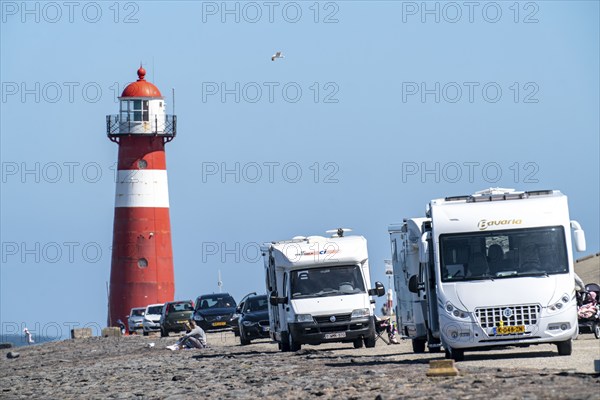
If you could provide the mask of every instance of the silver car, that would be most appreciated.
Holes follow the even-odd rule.
[[[128,318],[128,329],[129,335],[138,330],[142,330],[142,326],[146,308],[131,308]]]
[[[163,304],[152,304],[147,306],[145,310],[145,314],[143,320],[143,335],[147,337],[149,333],[153,331],[160,331],[160,320]]]

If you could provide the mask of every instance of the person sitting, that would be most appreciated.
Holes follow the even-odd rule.
[[[539,270],[541,266],[539,254],[538,249],[536,245],[531,243],[525,245],[520,249],[519,254],[519,267],[520,271],[532,271]]]
[[[504,258],[504,252],[502,248],[499,244],[493,244],[489,246],[487,253],[489,253],[487,258],[490,270],[494,274],[500,271],[506,270],[507,266],[507,262]]]
[[[167,346],[167,348],[173,351],[178,350],[182,348],[203,348],[207,347],[206,335],[203,329],[197,326],[194,320],[190,319],[186,324],[186,334],[182,337],[174,344],[170,346]]]

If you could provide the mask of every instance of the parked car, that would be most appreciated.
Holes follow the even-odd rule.
[[[143,329],[143,320],[146,307],[140,308],[131,308],[128,318],[128,333],[131,334],[138,330]]]
[[[232,330],[233,326],[232,319],[236,309],[236,302],[230,294],[226,293],[220,293],[216,294],[207,294],[199,296],[196,301],[196,306],[194,312],[194,320],[204,331],[217,330]]]
[[[231,320],[232,330],[235,336],[239,338],[239,327],[238,322],[241,312],[241,311],[246,300],[249,296],[255,295],[258,293],[254,292],[251,292],[253,293],[249,293],[243,297],[241,301],[237,304],[237,307],[235,312],[232,316]]]
[[[170,332],[177,332],[185,330],[187,322],[192,318],[194,307],[192,300],[186,301],[178,301],[168,302],[163,305],[160,320],[160,326],[161,336],[164,337],[168,336]]]
[[[147,306],[145,310],[145,314],[143,320],[143,335],[146,336],[151,332],[160,330],[160,318],[162,310],[164,304],[160,303],[161,304],[152,304]]]
[[[254,295],[249,297],[248,297],[244,303],[239,320],[240,341],[242,345],[246,345],[250,344],[252,339],[269,338],[269,325],[268,302],[267,295]]]

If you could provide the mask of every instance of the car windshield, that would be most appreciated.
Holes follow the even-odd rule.
[[[250,298],[245,302],[244,309],[244,313],[254,312],[259,311],[266,311],[268,306],[267,296],[261,296],[263,297],[258,297]]]
[[[189,311],[193,311],[193,308],[191,304],[187,302],[183,302],[185,303],[174,303],[169,305],[169,312],[176,312]]]
[[[147,314],[154,315],[161,314],[162,308],[164,306],[160,305],[158,306],[153,306],[148,308]]]
[[[491,279],[525,276],[543,276],[568,273],[569,269],[567,261],[566,245],[563,226],[550,227],[457,234],[440,235],[441,277],[443,282]]]
[[[201,296],[198,300],[196,306],[196,310],[200,309],[205,310],[203,309],[220,308],[235,308],[236,304],[232,296],[223,294],[214,294],[216,295]]]
[[[145,310],[146,309],[133,309],[132,312],[131,316],[144,316]]]
[[[292,299],[343,295],[350,294],[365,293],[365,288],[363,279],[359,265],[347,265],[345,266],[325,267],[304,269],[291,272],[291,287]]]

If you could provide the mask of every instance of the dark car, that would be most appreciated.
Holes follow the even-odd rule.
[[[240,337],[240,341],[242,345],[246,345],[250,344],[252,339],[269,338],[269,325],[268,302],[267,295],[255,295],[247,298],[241,310],[241,314],[238,321]]]
[[[247,298],[253,295],[257,294],[255,291],[244,296],[240,302],[238,304],[235,312],[232,317],[231,321],[232,329],[234,335],[239,337],[239,327],[238,322],[241,312],[242,309]]]
[[[168,302],[163,305],[160,320],[160,330],[163,337],[168,336],[169,332],[178,332],[186,329],[186,323],[192,318],[194,307],[192,300],[180,301]]]
[[[193,317],[197,325],[201,327],[204,331],[219,330],[232,330],[232,319],[236,309],[236,302],[230,294],[226,293],[218,293],[216,294],[208,294],[202,295],[197,298]]]

